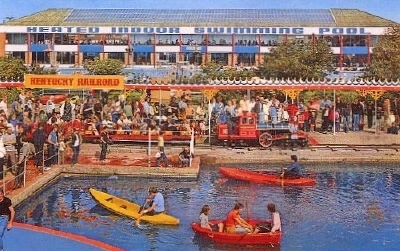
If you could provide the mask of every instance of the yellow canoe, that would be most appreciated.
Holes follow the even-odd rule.
[[[89,191],[95,201],[105,208],[113,212],[130,218],[137,219],[139,214],[140,205],[134,203],[103,192],[90,188]],[[145,221],[151,223],[157,224],[172,225],[179,225],[179,219],[164,213],[163,213],[152,216],[144,215],[141,217],[141,221]]]

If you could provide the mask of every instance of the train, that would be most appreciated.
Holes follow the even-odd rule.
[[[310,139],[308,134],[298,129],[297,107],[289,105],[287,109],[290,118],[286,121],[265,121],[259,117],[264,116],[253,112],[245,112],[241,115],[230,121],[211,124],[211,131],[207,136],[207,133],[196,133],[194,138],[198,143],[200,140],[207,142],[207,137],[210,136],[209,142],[213,145],[240,146],[257,146],[267,148],[274,146],[295,146],[306,147],[310,145]],[[115,130],[111,137],[114,143],[140,142],[145,143],[150,142],[157,142],[158,132],[154,130],[146,131],[132,130],[128,132]],[[174,144],[181,144],[188,143],[191,139],[191,131],[174,129],[164,131],[164,142]],[[84,127],[83,137],[85,141],[95,143],[99,142],[100,135],[94,126],[88,125]]]

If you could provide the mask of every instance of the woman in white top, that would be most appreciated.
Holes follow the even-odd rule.
[[[273,233],[277,231],[281,231],[281,225],[280,214],[276,210],[275,204],[271,203],[267,205],[267,208],[271,215],[271,222],[267,224],[263,224],[257,225],[253,233],[255,234],[258,233],[264,233],[271,232]]]
[[[217,224],[213,224],[209,222],[209,218],[208,218],[211,207],[208,205],[204,205],[201,210],[199,218],[200,222],[200,226],[203,228],[206,228],[210,230],[211,231],[215,231],[222,232],[224,227],[224,225],[222,222]]]

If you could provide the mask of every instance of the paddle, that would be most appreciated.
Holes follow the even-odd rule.
[[[140,207],[138,213],[140,214],[143,210],[148,202],[147,203],[148,196],[147,196],[144,201],[142,205]],[[148,195],[150,191],[150,188],[148,188]]]
[[[147,197],[144,201],[144,202],[140,207],[138,213],[140,214],[143,210],[145,207],[147,203]]]

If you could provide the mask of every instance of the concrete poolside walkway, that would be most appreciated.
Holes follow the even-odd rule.
[[[92,251],[122,251],[124,250],[114,246],[81,236],[73,234],[35,226],[26,224],[14,223],[13,227],[10,231],[6,231],[3,238],[4,242],[4,250],[11,251],[19,251],[23,250],[36,251],[69,251],[73,250]]]

